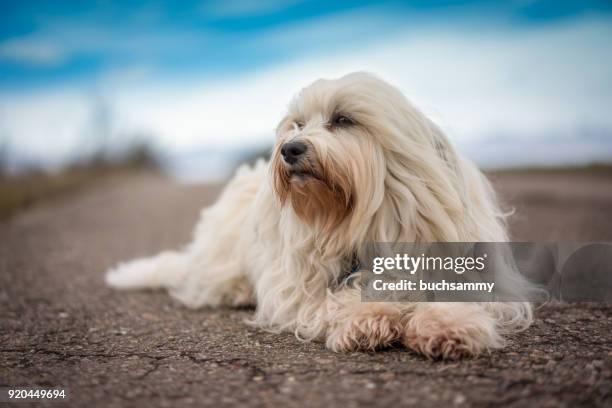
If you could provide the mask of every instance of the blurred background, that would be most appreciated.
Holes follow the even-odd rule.
[[[321,77],[333,78],[357,70],[371,71],[396,85],[445,130],[458,149],[488,169],[607,165],[612,161],[612,1],[563,0],[463,1],[303,1],[297,0],[151,1],[0,1],[0,175],[2,199],[0,214],[51,192],[87,182],[103,173],[153,167],[184,182],[225,180],[237,164],[268,150],[273,143],[274,129],[291,97],[302,87]]]

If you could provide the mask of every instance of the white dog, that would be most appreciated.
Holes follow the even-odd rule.
[[[278,125],[276,145],[270,162],[240,168],[215,205],[203,211],[192,243],[182,250],[165,252],[153,257],[122,264],[107,273],[107,282],[118,289],[167,288],[171,295],[190,307],[257,305],[253,322],[260,327],[276,331],[293,331],[300,339],[321,339],[333,351],[372,350],[400,343],[430,358],[453,358],[475,355],[502,346],[504,333],[525,329],[532,322],[532,309],[529,303],[362,303],[358,288],[339,282],[355,259],[360,259],[360,247],[367,242],[507,242],[505,223],[489,183],[475,166],[458,155],[442,132],[407,101],[397,89],[369,74],[354,73],[335,80],[319,80],[302,90],[291,104],[287,115]]]

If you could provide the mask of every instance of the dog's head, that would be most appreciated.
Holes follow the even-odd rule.
[[[354,73],[335,80],[319,80],[302,90],[290,105],[288,114],[277,127],[277,141],[272,160],[275,192],[283,205],[290,204],[297,215],[305,222],[323,231],[332,230],[344,222],[355,220],[363,224],[373,219],[382,206],[387,206],[386,211],[402,211],[391,202],[384,204],[390,195],[411,195],[414,189],[404,187],[421,179],[444,177],[436,173],[435,167],[446,160],[451,151],[445,138],[429,120],[411,105],[396,88],[369,74]]]

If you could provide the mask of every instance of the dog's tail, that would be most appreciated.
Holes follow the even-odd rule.
[[[161,253],[154,257],[137,259],[126,263],[122,263],[107,271],[105,278],[107,284],[112,287],[119,289],[171,288],[174,288],[182,281],[187,270],[186,265],[186,255],[182,253],[173,251],[169,251]]]

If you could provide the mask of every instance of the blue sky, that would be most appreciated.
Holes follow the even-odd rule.
[[[515,137],[522,140],[569,140],[588,133],[605,142],[612,133],[612,119],[608,118],[612,103],[612,60],[609,43],[612,36],[612,3],[608,1],[414,1],[410,2],[262,0],[258,1],[225,0],[220,2],[200,1],[161,2],[143,1],[0,1],[0,136],[18,156],[61,163],[87,143],[97,110],[102,103],[112,117],[110,129],[118,143],[125,134],[147,134],[165,150],[180,153],[201,149],[228,148],[247,142],[254,145],[271,142],[272,131],[291,95],[315,78],[336,76],[355,70],[369,70],[395,83],[418,105],[440,123],[454,141],[477,157],[480,150],[475,141]],[[600,144],[576,152],[572,146],[559,154],[559,160],[572,161],[599,159]],[[495,148],[489,143],[490,157],[481,160],[496,163]],[[56,143],[51,148],[46,141],[51,136]]]
[[[231,75],[279,63],[305,55],[344,49],[383,38],[398,30],[417,25],[442,25],[447,21],[459,26],[498,25],[517,27],[547,24],[588,15],[612,13],[612,3],[608,1],[429,1],[307,1],[277,0],[229,1],[203,1],[158,2],[152,1],[2,1],[0,20],[0,87],[41,86],[64,81],[90,81],[110,70],[132,65],[146,65],[160,75],[176,76],[180,75],[215,76]],[[283,32],[299,25],[315,24],[319,21],[329,21],[319,37],[305,32],[292,43],[282,41]],[[333,24],[333,19],[350,13],[362,17],[357,23],[343,26]]]

